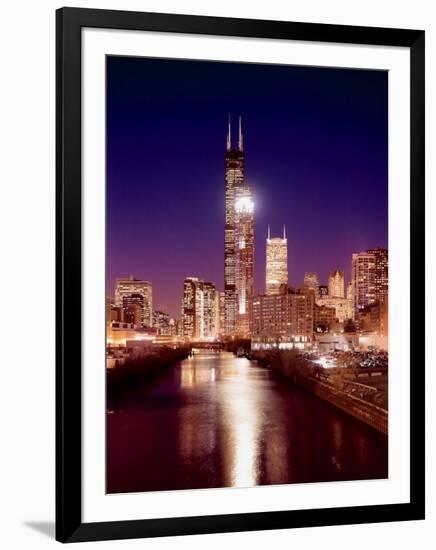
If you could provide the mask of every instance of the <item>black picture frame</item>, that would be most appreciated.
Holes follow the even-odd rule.
[[[424,445],[424,327],[424,128],[425,95],[424,76],[425,32],[418,30],[380,28],[274,21],[71,8],[63,8],[56,11],[56,169],[57,198],[56,291],[56,440],[56,540],[66,542],[135,538],[347,524],[385,522],[424,519],[425,510]],[[82,311],[81,140],[81,52],[82,46],[81,31],[84,27],[154,31],[324,42],[395,46],[409,48],[411,64],[410,84],[411,128],[410,141],[411,237],[411,318],[410,397],[411,401],[410,436],[410,499],[408,503],[208,516],[87,523],[82,523],[82,471],[81,356],[82,352],[80,331]]]

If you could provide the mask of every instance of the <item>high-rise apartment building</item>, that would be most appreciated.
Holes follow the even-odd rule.
[[[152,294],[152,282],[136,279],[132,276],[128,278],[117,278],[115,286],[115,305],[118,307],[123,307],[124,303],[130,303],[129,300],[133,300],[136,304],[140,300],[142,300],[141,323],[144,327],[152,327],[153,323]],[[128,299],[127,302],[123,299]]]
[[[388,250],[384,248],[374,248],[368,250],[368,254],[369,253],[373,254],[375,259],[375,291],[376,301],[382,302],[387,298],[388,294]]]
[[[217,314],[216,310],[217,302],[217,291],[215,287],[212,283],[206,282],[194,277],[189,277],[184,280],[182,315],[182,337],[192,340],[212,339],[217,337],[217,331],[216,322]]]
[[[352,255],[352,293],[354,316],[355,319],[359,312],[369,305],[387,300],[388,292],[388,249],[377,248],[370,249],[365,252],[357,253]]]
[[[225,161],[225,220],[224,253],[224,321],[223,333],[227,335],[249,335],[251,322],[251,307],[253,292],[254,246],[254,225],[253,221],[254,205],[251,189],[245,185],[244,174],[244,153],[241,117],[239,117],[239,127],[238,144],[236,149],[232,147],[230,115],[229,117]]]
[[[345,294],[344,281],[344,271],[334,270],[329,273],[328,284],[328,294],[330,298],[344,298]]]
[[[364,252],[359,253],[354,253],[352,256],[352,283],[353,305],[353,311],[354,319],[357,319],[359,313],[362,309],[376,301],[375,282],[375,258],[372,253]]]
[[[287,245],[286,231],[283,227],[283,238],[279,237],[271,238],[270,227],[268,227],[268,236],[266,242],[266,270],[265,293],[267,295],[284,294],[287,290],[288,280]]]

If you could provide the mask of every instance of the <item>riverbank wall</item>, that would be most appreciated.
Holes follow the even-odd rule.
[[[294,351],[261,351],[253,353],[252,358],[262,365],[276,370],[282,373],[294,383],[314,395],[324,400],[336,408],[384,434],[388,435],[388,411],[372,403],[344,391],[340,388],[328,382],[328,378],[322,375],[322,369],[306,361],[303,356]]]
[[[163,348],[156,350],[152,353],[146,354],[142,356],[126,359],[124,363],[112,368],[106,368],[107,382],[106,386],[108,399],[118,398],[125,392],[130,391],[143,384],[150,383],[157,379],[161,374],[179,362],[185,359],[190,355],[191,351],[188,347],[174,349],[168,348]]]

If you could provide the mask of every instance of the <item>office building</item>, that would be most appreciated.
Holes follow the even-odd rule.
[[[243,143],[241,121],[239,121],[239,135],[238,146],[236,149],[232,147],[231,128],[231,120],[229,116],[225,160],[225,224],[224,247],[224,276],[225,308],[224,333],[229,335],[234,333],[236,320],[236,285],[235,266],[236,262],[235,255],[235,195],[236,189],[244,186],[244,160]]]
[[[251,310],[254,286],[254,222],[253,218],[254,208],[254,204],[250,188],[245,186],[235,190],[235,289],[236,305],[235,334],[244,337],[249,337],[251,333]]]
[[[249,335],[251,323],[251,306],[253,294],[254,244],[254,203],[251,189],[246,185],[244,176],[245,164],[241,116],[239,117],[238,140],[237,148],[232,147],[231,122],[229,115],[225,160],[225,223],[224,246],[224,321],[222,332],[226,335]]]
[[[268,234],[266,242],[266,270],[265,293],[267,295],[283,294],[287,292],[288,278],[287,240],[285,226],[283,229],[283,237],[275,237],[271,238],[270,227],[268,227]]]
[[[153,323],[152,294],[152,282],[136,279],[132,276],[129,278],[117,278],[115,286],[115,305],[118,307],[123,307],[123,299],[133,296],[137,298],[138,295],[142,297],[141,324],[145,327],[152,327]]]
[[[187,277],[184,282],[182,316],[182,335],[185,339],[194,340],[204,340],[215,339],[217,336],[216,320],[217,316],[216,308],[217,302],[217,291],[215,287],[212,283],[206,282],[194,277]]]
[[[305,336],[310,339],[313,333],[313,293],[292,293],[290,292],[286,294],[264,295],[256,296],[253,300],[253,336],[277,337],[278,336]]]

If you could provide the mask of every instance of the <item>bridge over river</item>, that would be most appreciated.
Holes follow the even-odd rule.
[[[107,428],[108,454],[108,492],[128,492],[220,487],[243,487],[259,485],[384,478],[388,473],[387,438],[292,384],[280,374],[261,367],[244,358],[236,358],[231,353],[203,350],[172,368],[152,384],[139,387],[121,399],[108,403]]]

